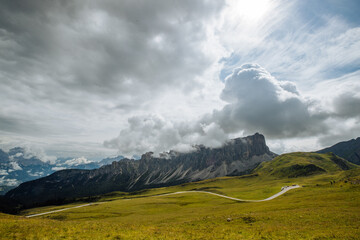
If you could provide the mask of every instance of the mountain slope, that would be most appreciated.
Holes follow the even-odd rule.
[[[15,189],[10,191],[5,195],[21,202],[26,205],[44,202],[59,199],[89,196],[114,191],[132,191],[147,188],[166,186],[212,178],[229,175],[239,175],[248,172],[264,161],[270,160],[275,156],[266,145],[264,136],[257,133],[256,135],[235,139],[230,141],[220,148],[209,148],[202,146],[198,146],[196,151],[188,153],[177,153],[172,151],[161,157],[153,157],[151,152],[144,154],[140,160],[124,159],[94,170],[65,170],[59,171],[47,177],[24,183]]]
[[[358,139],[353,139],[348,141],[340,142],[330,147],[317,151],[319,153],[323,153],[332,152],[337,155],[353,163],[360,165],[360,137],[356,138]]]
[[[339,171],[352,169],[357,168],[357,165],[351,163],[339,157],[332,153],[321,154],[317,153],[297,152],[293,153],[285,154],[279,156],[268,162],[264,162],[255,169],[256,173],[270,175],[281,178],[287,177],[290,178],[308,176],[316,174],[327,173],[333,173]]]
[[[47,161],[43,161],[23,148],[19,147],[15,147],[6,152],[0,149],[0,195],[5,194],[9,190],[17,187],[20,183],[33,180],[42,177],[48,176],[58,170],[65,169],[94,169],[110,163],[113,161],[117,161],[123,158],[121,155],[114,158],[106,158],[99,162],[90,161],[83,157],[79,158],[58,158],[51,162]]]
[[[70,239],[223,239],[358,239],[360,232],[358,221],[360,209],[360,193],[359,168],[355,169],[296,178],[278,178],[268,175],[253,174],[236,177],[225,177],[161,188],[155,188],[133,193],[115,192],[100,196],[99,202],[95,202],[90,206],[71,209],[29,219],[23,217],[0,214],[0,231],[3,239],[11,239],[15,236],[20,239],[56,239],[61,238]],[[183,191],[207,191],[243,199],[264,199],[279,191],[284,186],[294,184],[306,186],[288,192],[280,197],[270,201],[253,203],[241,203],[227,199],[201,193],[176,194],[163,196],[159,195]],[[31,215],[85,204],[78,203],[65,206],[50,206],[25,210],[21,215]]]

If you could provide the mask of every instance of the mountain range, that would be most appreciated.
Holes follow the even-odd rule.
[[[28,206],[36,204],[43,204],[65,199],[83,197],[96,195],[114,191],[133,191],[150,188],[174,185],[189,182],[224,176],[229,176],[240,175],[248,173],[262,162],[271,160],[277,155],[272,153],[267,146],[263,135],[256,133],[255,135],[231,140],[226,143],[221,147],[217,148],[209,148],[201,145],[196,147],[193,152],[182,153],[171,151],[157,157],[151,152],[142,155],[141,160],[127,159],[123,159],[119,161],[113,161],[111,165],[106,165],[97,169],[89,170],[85,170],[75,169],[58,171],[46,177],[23,183],[18,187],[8,192],[6,196]]]
[[[340,142],[330,147],[317,151],[319,153],[324,153],[331,152],[355,164],[360,165],[360,137],[358,137],[358,138],[347,141]]]
[[[111,162],[120,160],[124,156],[119,156],[112,158],[107,158],[97,162],[90,161],[83,157],[79,158],[59,158],[53,161],[43,161],[38,157],[30,153],[25,149],[21,147],[16,147],[6,151],[0,149],[0,195],[5,194],[9,190],[16,187],[23,182],[28,181],[47,176],[59,170],[72,168],[81,169],[95,169],[107,164],[111,164]]]
[[[254,135],[230,140],[220,147],[216,148],[211,148],[200,145],[195,146],[192,152],[183,153],[172,151],[166,152],[156,156],[151,152],[143,154],[139,160],[124,158],[120,156],[113,158],[108,158],[96,163],[78,159],[58,159],[56,163],[45,163],[34,157],[25,157],[24,149],[18,148],[12,149],[8,152],[0,151],[0,162],[1,166],[0,175],[3,171],[7,176],[14,177],[13,173],[17,173],[16,177],[22,176],[26,180],[31,180],[23,183],[6,194],[6,199],[12,199],[26,207],[67,201],[71,201],[77,198],[93,196],[114,191],[135,191],[150,188],[168,186],[224,176],[236,176],[249,173],[261,163],[270,161],[277,155],[268,149],[263,135],[256,133]],[[350,168],[346,160],[359,165],[360,137],[346,142],[342,142],[318,151],[318,153],[328,153],[327,160],[336,163],[343,171]],[[290,176],[299,176],[316,173],[326,172],[321,165],[305,164],[292,165],[274,174],[281,175],[291,171]],[[33,180],[28,178],[35,178],[39,172],[48,176]],[[287,160],[290,164],[295,163],[292,154],[291,159]],[[78,169],[66,169],[54,172],[58,168],[74,168]],[[316,158],[322,158],[319,154]],[[3,166],[9,166],[6,170]]]

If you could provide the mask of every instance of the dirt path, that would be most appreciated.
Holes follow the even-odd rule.
[[[163,196],[179,194],[188,193],[204,193],[213,195],[224,198],[236,201],[243,202],[259,202],[268,201],[280,196],[281,195],[292,189],[298,188],[300,187],[299,185],[295,185],[295,186],[284,187],[281,191],[268,198],[260,200],[248,200],[235,198],[224,195],[219,194],[211,192],[203,191],[183,191],[172,193],[157,195],[158,196]]]
[[[163,194],[152,196],[150,197],[157,197],[173,195],[179,194],[192,193],[202,193],[209,194],[228,199],[241,202],[259,202],[268,201],[280,196],[281,195],[292,189],[298,188],[301,186],[297,185],[293,185],[295,186],[282,187],[284,188],[279,192],[268,198],[260,200],[247,200],[235,198],[211,192],[203,191],[182,191],[171,193]],[[94,202],[96,203],[91,203],[72,207],[61,209],[51,211],[42,213],[34,214],[26,216],[28,218],[54,213],[63,211],[71,209],[80,208],[82,207],[94,205],[106,203],[107,202]],[[123,199],[126,200],[131,200],[131,198],[127,199]]]
[[[91,203],[77,206],[66,208],[55,210],[47,212],[35,214],[25,216],[28,218],[44,215],[54,213],[63,211],[71,209],[79,208],[87,206],[95,205],[104,203],[106,202],[94,202],[96,203]]]

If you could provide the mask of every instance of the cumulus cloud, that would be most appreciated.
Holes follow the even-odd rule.
[[[293,83],[286,81],[279,81],[263,68],[257,64],[245,64],[235,70],[225,79],[225,86],[220,97],[228,103],[221,109],[205,115],[195,122],[176,122],[166,121],[157,116],[139,117],[133,117],[128,120],[129,127],[121,131],[118,137],[104,143],[106,147],[118,148],[121,153],[128,154],[140,154],[150,150],[156,152],[173,149],[191,149],[192,144],[204,144],[210,146],[219,146],[232,135],[240,134],[244,135],[260,132],[271,138],[285,138],[303,136],[310,136],[317,133],[325,132],[326,128],[322,122],[325,117],[324,113],[311,113],[309,109],[310,103],[303,99],[296,87]]]
[[[181,122],[165,121],[161,116],[153,115],[146,116],[136,116],[128,119],[128,128],[121,130],[119,136],[113,139],[103,142],[106,147],[119,149],[119,152],[127,156],[138,155],[150,151],[157,153],[170,150],[184,151],[188,151],[192,149],[192,145],[197,144],[204,144],[208,146],[219,146],[226,140],[227,136],[215,123],[211,124],[204,124],[200,122]]]
[[[9,157],[10,161],[16,161],[17,158],[22,158],[26,160],[27,159],[36,158],[43,162],[48,163],[54,164],[56,161],[57,157],[55,156],[49,155],[45,153],[44,149],[37,147],[33,147],[29,145],[26,145],[21,147],[11,144],[7,146],[4,146],[5,149],[8,149]]]
[[[0,185],[7,186],[17,186],[21,183],[15,179],[9,179],[5,178],[5,176],[1,177],[0,178]]]
[[[22,170],[22,169],[17,162],[10,162],[10,164],[12,168],[14,171],[21,170]]]
[[[194,144],[203,144],[214,147],[219,146],[232,136],[240,136],[252,134],[256,132],[263,133],[268,139],[273,140],[272,145],[278,152],[294,150],[302,141],[303,150],[316,150],[312,148],[328,144],[336,139],[346,140],[345,136],[351,138],[359,123],[360,109],[360,99],[356,94],[344,93],[334,98],[331,111],[323,109],[316,100],[309,98],[305,99],[298,90],[295,84],[291,82],[278,80],[258,64],[244,64],[236,69],[226,78],[224,88],[221,93],[220,98],[227,103],[224,107],[202,116],[199,120],[192,122],[181,122],[167,121],[159,116],[154,115],[133,117],[128,119],[128,128],[122,129],[118,137],[103,143],[107,147],[119,149],[119,152],[129,155],[143,153],[147,151],[158,153],[172,149],[182,151],[189,151]],[[289,143],[285,146],[279,139],[285,139]],[[345,119],[341,123],[336,120],[338,118]]]
[[[7,171],[8,170],[3,169],[0,169],[0,175],[4,176],[9,175]]]
[[[214,111],[211,120],[219,124],[225,132],[230,133],[236,132],[243,130],[247,133],[259,131],[271,138],[285,138],[290,137],[312,135],[326,130],[321,124],[322,115],[318,113],[311,113],[309,110],[309,102],[304,100],[293,83],[286,81],[279,81],[263,68],[257,64],[245,64],[240,67],[233,70],[235,71],[225,79],[225,87],[221,94],[221,98],[229,103],[223,109]]]

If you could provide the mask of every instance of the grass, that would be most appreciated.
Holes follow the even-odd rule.
[[[267,162],[264,162],[255,170],[260,173],[268,174],[282,178],[291,176],[294,177],[310,175],[314,173],[319,173],[324,172],[333,173],[338,171],[357,168],[358,166],[347,161],[331,153],[322,154],[316,153],[299,152],[284,154],[275,158],[271,161]]]
[[[101,196],[100,201],[109,201],[103,204],[79,208],[28,219],[22,216],[15,216],[0,214],[0,239],[7,239],[359,239],[360,233],[360,172],[359,168],[346,171],[331,171],[321,174],[295,178],[277,177],[263,170],[256,174],[240,177],[225,177],[170,187],[146,190],[133,194],[117,192]],[[264,199],[280,191],[281,186],[296,184],[305,186],[292,190],[273,200],[259,203],[242,203],[206,194],[192,193],[164,196],[154,196],[163,193],[191,190],[202,190],[215,192],[238,198],[249,199]],[[78,203],[64,206],[51,206],[27,210],[21,214],[25,215],[82,204]]]

